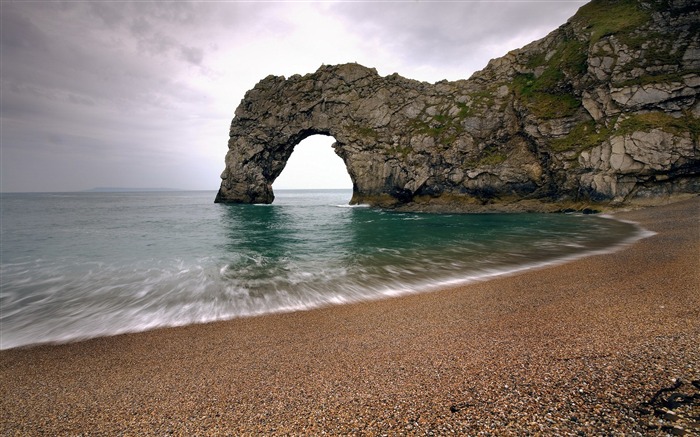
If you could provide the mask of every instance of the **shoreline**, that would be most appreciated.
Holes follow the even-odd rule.
[[[0,351],[21,348],[30,348],[42,345],[58,345],[86,341],[96,338],[138,333],[152,330],[228,321],[240,318],[246,318],[303,311],[310,311],[335,305],[342,305],[372,301],[437,291],[444,289],[516,275],[528,271],[552,267],[590,256],[616,252],[637,241],[654,234],[633,222],[615,219],[612,215],[602,214],[597,218],[623,223],[630,226],[629,236],[610,243],[604,247],[593,247],[568,253],[563,253],[556,256],[540,256],[533,252],[528,259],[519,263],[512,260],[489,268],[474,269],[460,274],[447,274],[410,281],[395,281],[369,287],[362,292],[350,294],[334,294],[325,299],[311,299],[306,301],[290,302],[285,306],[281,306],[255,309],[237,314],[203,317],[197,320],[186,320],[162,319],[158,322],[140,326],[128,325],[114,327],[110,330],[88,331],[83,328],[69,334],[59,328],[48,338],[41,339],[15,338],[8,341],[7,336],[3,336],[0,346]],[[578,212],[572,214],[582,216]]]
[[[501,434],[598,432],[665,433],[663,426],[694,427],[689,414],[678,409],[681,420],[661,419],[644,407],[658,390],[673,385],[672,377],[685,382],[681,390],[700,377],[700,271],[698,263],[700,197],[664,206],[614,213],[616,219],[631,220],[656,234],[610,253],[591,255],[566,263],[417,294],[290,313],[282,313],[106,337],[60,345],[44,345],[0,351],[1,434],[137,433],[142,434],[334,434],[434,434],[493,432]]]
[[[133,315],[132,319],[107,321],[110,309],[106,308],[101,317],[72,311],[73,317],[52,324],[50,320],[41,320],[35,313],[34,318],[24,317],[23,329],[13,332],[9,320],[0,342],[0,350],[32,347],[40,345],[57,345],[84,341],[95,338],[135,333],[159,329],[209,323],[274,314],[313,310],[330,306],[378,300],[428,292],[515,275],[526,271],[551,267],[589,256],[615,252],[636,241],[647,236],[647,231],[635,223],[616,219],[610,215],[593,216],[594,222],[615,222],[610,226],[627,227],[625,231],[611,230],[593,232],[583,224],[579,223],[580,234],[588,233],[588,243],[577,240],[568,244],[559,240],[557,253],[540,254],[532,247],[527,254],[520,249],[508,248],[500,252],[509,256],[493,263],[480,264],[480,258],[489,259],[490,253],[471,258],[469,253],[438,262],[427,253],[440,256],[439,251],[428,252],[430,247],[418,253],[424,260],[424,264],[411,266],[406,270],[401,270],[401,266],[391,274],[386,272],[381,280],[377,275],[370,279],[347,275],[342,280],[338,275],[332,283],[327,283],[327,294],[319,293],[270,304],[242,305],[237,309],[224,307],[223,312],[212,308],[208,314],[190,311],[186,314],[159,316],[155,311],[147,317],[135,314],[143,308],[129,307]],[[572,212],[564,214],[549,214],[546,218],[554,218],[558,215],[568,220],[585,221],[589,219],[585,214]],[[452,262],[461,263],[459,267],[448,268],[438,273],[425,265],[439,268]],[[498,246],[505,248],[509,246],[508,241],[502,238],[494,251],[499,254]],[[195,306],[202,303],[196,301],[192,304],[188,301],[180,301],[180,307]],[[95,321],[88,327],[77,317],[89,318]],[[99,305],[96,300],[86,301],[86,306]],[[422,273],[404,274],[417,267]],[[30,267],[22,272],[23,278],[29,273]],[[519,218],[510,225],[520,226]],[[53,311],[60,307],[49,304]],[[221,275],[223,271],[221,266],[216,266]],[[195,268],[205,267],[197,262]],[[91,280],[92,285],[97,288],[97,283]],[[498,242],[498,232],[493,235]],[[180,289],[186,292],[186,286]]]

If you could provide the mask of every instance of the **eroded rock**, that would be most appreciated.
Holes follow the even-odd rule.
[[[230,130],[229,149],[216,202],[268,203],[273,201],[272,183],[283,169],[296,144],[313,134],[333,135],[335,152],[343,159],[353,183],[353,203],[417,209],[486,210],[517,210],[520,203],[524,209],[558,210],[559,205],[628,204],[638,197],[663,196],[700,191],[698,145],[700,130],[700,75],[697,67],[700,13],[690,0],[681,0],[670,3],[659,1],[645,3],[593,1],[550,35],[491,62],[468,80],[430,84],[404,78],[397,74],[381,77],[376,70],[356,64],[323,66],[314,73],[289,77],[268,76],[247,92],[235,113]],[[617,31],[599,32],[609,7],[633,17]]]

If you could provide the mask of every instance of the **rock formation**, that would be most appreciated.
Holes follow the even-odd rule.
[[[700,191],[700,160],[698,150],[700,127],[700,11],[694,0],[595,0],[581,8],[574,17],[546,37],[492,61],[469,79],[431,84],[408,79],[395,74],[381,78],[375,70],[354,64],[320,67],[315,73],[287,78],[268,76],[246,93],[232,120],[225,168],[216,202],[271,203],[274,197],[271,186],[284,167],[296,144],[313,133],[334,136],[334,150],[343,159],[353,183],[352,203],[426,210],[550,210],[611,207]]]

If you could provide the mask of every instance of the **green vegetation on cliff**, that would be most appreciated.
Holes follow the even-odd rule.
[[[602,38],[610,35],[629,36],[633,30],[641,26],[649,21],[651,14],[649,10],[643,9],[642,4],[637,0],[594,0],[589,3],[581,7],[572,19],[572,21],[584,27],[590,31],[590,41],[591,45],[596,43]],[[627,41],[623,38],[623,42]]]
[[[520,74],[515,77],[512,84],[513,89],[516,95],[538,118],[545,119],[563,118],[574,115],[581,106],[581,101],[571,93],[564,91],[563,77],[556,72],[555,68],[550,68],[538,77],[531,73]]]
[[[674,135],[682,136],[688,132],[697,143],[700,136],[700,119],[690,114],[685,113],[682,117],[676,118],[662,112],[651,112],[645,113],[632,114],[620,122],[619,129],[614,133],[619,134],[626,134],[634,132],[648,132],[654,129],[659,129]]]
[[[599,145],[609,138],[611,130],[603,125],[597,125],[592,119],[590,121],[576,125],[565,137],[553,139],[550,144],[551,149],[556,152],[562,152],[571,151],[579,153],[583,151]]]
[[[496,150],[485,150],[485,154],[476,162],[476,167],[485,166],[492,166],[500,164],[506,160],[508,156],[504,152]]]
[[[463,133],[463,128],[456,118],[443,114],[437,114],[431,117],[428,117],[424,120],[417,120],[413,122],[413,128],[415,132],[429,136],[435,139],[437,144],[447,146],[451,144],[459,135]]]
[[[619,120],[615,118],[610,123],[614,128],[598,124],[592,120],[576,125],[569,134],[561,138],[553,139],[550,144],[550,148],[556,152],[581,152],[599,145],[614,136],[628,135],[637,132],[649,132],[656,128],[680,137],[689,132],[695,142],[700,141],[700,119],[689,114],[676,118],[666,113],[656,112],[630,114]]]
[[[584,74],[587,70],[587,46],[572,35],[565,35],[561,42],[550,53],[536,52],[527,61],[526,66],[537,73],[523,73],[516,75],[511,85],[513,91],[538,118],[549,119],[573,116],[581,106],[581,100],[573,92],[571,80]]]

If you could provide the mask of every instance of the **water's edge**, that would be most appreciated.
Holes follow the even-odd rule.
[[[344,204],[345,190],[305,191],[283,192],[280,205],[214,205],[208,202],[208,192],[75,194],[65,193],[2,196],[2,246],[0,250],[0,349],[71,342],[156,329],[266,315],[311,310],[329,306],[429,292],[563,264],[588,256],[615,252],[653,234],[635,223],[608,216],[587,216],[580,214],[440,214],[385,211]]]
[[[292,306],[268,310],[262,310],[232,317],[211,318],[194,322],[176,323],[159,323],[145,328],[125,329],[118,329],[113,332],[94,335],[77,335],[55,340],[39,341],[7,347],[0,347],[0,351],[75,343],[93,339],[140,333],[155,330],[222,322],[233,320],[315,310],[332,306],[376,301],[412,295],[437,292],[451,288],[463,286],[474,283],[495,280],[506,277],[514,276],[529,271],[555,267],[593,256],[615,253],[657,233],[644,228],[638,223],[607,216],[608,219],[634,225],[637,229],[637,234],[606,249],[599,249],[570,255],[557,259],[522,265],[511,269],[497,270],[481,274],[420,284],[416,287],[392,289],[387,289],[378,294],[365,296],[361,298],[349,297],[331,302],[317,302],[303,306]]]

